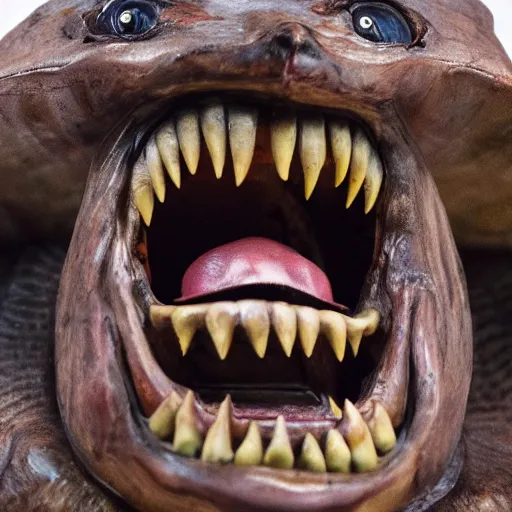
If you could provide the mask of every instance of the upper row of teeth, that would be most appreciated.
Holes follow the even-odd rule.
[[[221,360],[226,359],[232,344],[236,326],[241,325],[256,353],[261,358],[265,357],[270,333],[272,327],[285,353],[290,358],[296,339],[300,339],[300,344],[306,357],[311,358],[320,333],[326,337],[338,361],[344,360],[347,339],[351,346],[354,356],[357,356],[362,338],[374,334],[380,322],[380,314],[375,309],[368,309],[354,317],[349,317],[337,312],[328,310],[322,311],[307,306],[295,306],[280,302],[273,303],[256,300],[242,300],[244,301],[178,306],[151,306],[150,317],[153,326],[159,328],[172,325],[178,339],[183,356],[187,354],[196,332],[206,327]]]
[[[177,189],[181,187],[180,151],[190,173],[195,174],[198,167],[201,148],[201,131],[211,157],[216,178],[222,177],[226,159],[228,139],[232,157],[236,185],[240,186],[247,176],[254,154],[258,121],[258,109],[231,106],[227,108],[220,102],[211,104],[200,110],[189,109],[181,112],[161,126],[150,139],[134,168],[132,182],[133,199],[146,225],[150,225],[154,207],[154,193],[160,202],[164,202],[166,191],[164,166]],[[322,115],[299,120],[294,116],[285,116],[272,122],[270,128],[272,153],[278,175],[285,181],[289,178],[291,163],[297,144],[304,173],[305,196],[308,200],[313,193],[327,158],[327,139],[329,134],[335,166],[335,187],[340,186],[349,174],[347,209],[351,205],[364,184],[366,214],[373,209],[380,191],[384,174],[381,160],[362,129],[357,127],[352,130],[346,121],[326,121]]]
[[[339,414],[342,418],[339,428],[330,430],[321,444],[310,432],[306,434],[300,448],[300,453],[296,459],[288,434],[285,420],[282,415],[277,418],[271,441],[265,449],[258,423],[254,420],[250,423],[244,439],[235,452],[233,448],[232,429],[232,404],[228,394],[218,411],[217,416],[204,438],[198,427],[194,393],[189,391],[183,401],[175,391],[158,407],[149,420],[149,427],[156,436],[163,440],[171,439],[173,451],[181,456],[194,457],[197,453],[201,453],[201,460],[205,462],[226,464],[231,462],[240,466],[252,466],[263,465],[279,469],[289,469],[296,468],[320,473],[325,472],[348,473],[352,470],[363,472],[374,470],[378,465],[378,453],[385,455],[396,446],[396,435],[390,418],[385,408],[378,402],[374,400],[370,418],[366,422],[359,411],[349,400],[345,401],[343,411]]]

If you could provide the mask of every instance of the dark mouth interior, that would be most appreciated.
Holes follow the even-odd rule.
[[[350,209],[345,209],[346,185],[335,190],[333,186],[333,175],[326,171],[309,202],[304,199],[302,172],[298,159],[294,157],[290,181],[285,183],[280,180],[271,166],[253,164],[246,182],[238,189],[234,183],[231,165],[228,160],[223,179],[216,180],[206,155],[202,155],[197,176],[185,175],[181,190],[177,191],[169,184],[169,196],[164,204],[156,204],[153,220],[147,234],[153,293],[163,304],[172,304],[181,294],[181,281],[189,265],[204,253],[223,244],[248,237],[258,236],[274,240],[290,247],[317,264],[325,271],[332,285],[335,301],[352,309],[356,307],[366,274],[372,262],[375,233],[375,213],[364,215],[363,196],[358,197]],[[267,180],[251,178],[253,173],[263,175]]]
[[[271,335],[265,359],[258,358],[242,330],[237,329],[234,336],[235,342],[225,361],[219,359],[206,333],[198,334],[189,353],[182,358],[177,343],[170,343],[167,335],[164,340],[154,333],[152,339],[164,371],[176,382],[198,392],[200,398],[206,403],[219,404],[229,392],[236,407],[244,410],[243,416],[255,418],[274,418],[285,410],[285,406],[316,406],[324,412],[327,396],[331,396],[340,404],[346,397],[353,402],[357,401],[375,368],[375,354],[363,347],[357,358],[348,352],[341,364],[335,359],[325,339],[320,339],[311,358],[307,359],[297,346],[289,358],[284,354],[277,340]],[[290,409],[286,415],[287,419],[318,419],[319,410],[315,408],[306,409]],[[378,338],[370,342],[377,347]]]
[[[372,263],[376,232],[376,212],[364,215],[364,195],[360,193],[352,206],[346,210],[347,180],[338,188],[334,187],[334,161],[330,151],[311,200],[304,199],[304,180],[300,157],[296,151],[292,162],[289,181],[283,182],[276,173],[271,154],[269,124],[275,112],[266,107],[260,110],[255,155],[246,181],[239,187],[235,186],[233,165],[228,151],[223,177],[216,180],[208,151],[203,141],[198,172],[192,177],[181,157],[182,185],[178,191],[167,176],[167,197],[163,204],[156,202],[151,228],[141,228],[146,238],[152,291],[161,303],[171,305],[181,296],[182,279],[188,267],[204,253],[224,244],[249,237],[263,237],[290,247],[320,267],[327,275],[332,287],[335,302],[356,309],[366,275]],[[275,416],[287,406],[293,416],[313,417],[325,409],[326,396],[330,395],[340,404],[346,398],[356,402],[374,371],[383,349],[383,338],[378,332],[362,346],[356,359],[348,346],[343,363],[337,361],[326,339],[320,337],[311,358],[307,358],[296,342],[290,358],[285,355],[274,334],[270,335],[267,352],[263,359],[257,357],[242,328],[236,328],[232,347],[225,361],[220,361],[206,331],[197,333],[189,352],[183,358],[176,340],[170,340],[168,332],[162,333],[149,328],[147,334],[160,364],[173,381],[196,391],[203,402],[218,404],[229,392],[235,405],[254,417]],[[259,299],[297,304],[297,294],[278,286],[262,286],[257,289],[245,288],[219,292],[214,300]],[[299,300],[307,305],[309,298],[302,295]]]

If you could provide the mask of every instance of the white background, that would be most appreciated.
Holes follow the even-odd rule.
[[[45,0],[0,0],[1,15],[0,18],[0,38],[39,5],[43,4]],[[493,12],[495,17],[496,31],[506,49],[512,58],[512,0],[483,0]]]

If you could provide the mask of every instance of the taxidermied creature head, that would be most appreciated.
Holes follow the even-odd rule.
[[[0,192],[2,233],[63,233],[72,226],[86,175],[88,180],[62,277],[56,320],[57,398],[70,443],[89,473],[140,510],[315,510],[397,510],[420,500],[429,504],[450,490],[463,463],[460,439],[472,369],[472,333],[466,289],[445,206],[457,239],[464,243],[510,245],[512,136],[511,65],[492,32],[492,17],[478,0],[365,2],[318,0],[175,0],[52,0],[3,41],[9,48],[0,83],[0,91],[11,99],[2,110],[1,124],[22,116],[23,125],[4,140],[0,153],[11,186]],[[30,177],[19,169],[30,169],[36,186],[20,195]]]

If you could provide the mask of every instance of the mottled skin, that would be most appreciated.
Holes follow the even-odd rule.
[[[438,510],[507,510],[512,502],[506,459],[512,458],[508,445],[512,437],[506,413],[510,406],[506,340],[511,336],[508,254],[488,257],[491,270],[482,270],[469,258],[470,286],[475,290],[476,372],[463,443],[458,445],[465,395],[468,343],[464,286],[443,212],[427,172],[434,176],[458,239],[462,244],[512,246],[512,65],[492,34],[490,13],[477,1],[401,2],[426,20],[425,47],[377,49],[361,41],[335,15],[330,2],[276,2],[178,2],[164,11],[162,30],[152,39],[131,43],[89,36],[82,15],[103,5],[97,2],[52,1],[0,42],[3,58],[0,74],[0,227],[4,240],[68,239],[92,160],[96,161],[66,268],[57,320],[60,405],[80,458],[96,475],[141,509],[240,510],[240,502],[186,483],[180,494],[172,494],[176,481],[166,479],[166,460],[157,469],[138,445],[140,434],[128,411],[119,409],[124,389],[114,362],[104,343],[95,344],[99,388],[84,384],[92,365],[80,343],[70,344],[73,332],[61,334],[62,323],[87,302],[90,308],[120,307],[97,282],[106,274],[121,287],[129,284],[115,275],[115,265],[85,268],[106,238],[117,265],[126,257],[119,244],[114,244],[116,209],[126,178],[125,156],[133,137],[171,97],[193,90],[230,89],[262,92],[312,104],[352,110],[369,122],[380,139],[401,149],[390,152],[391,177],[404,182],[385,198],[387,230],[424,230],[425,241],[411,240],[409,253],[418,269],[428,269],[436,282],[448,283],[435,303],[460,320],[446,325],[448,334],[432,348],[448,353],[444,365],[434,366],[443,384],[432,407],[439,455],[417,449],[408,466],[378,480],[377,501],[367,500],[367,507],[400,508],[439,480],[453,454],[458,461],[465,445],[463,472],[452,494],[435,506]],[[18,263],[2,303],[0,337],[2,356],[1,440],[2,498],[10,510],[106,510],[115,505],[83,477],[73,462],[56,412],[52,374],[46,362],[53,345],[51,324],[62,257],[52,249],[32,249]],[[433,319],[434,309],[426,287],[395,289],[391,300],[406,302],[423,296],[414,329]],[[111,393],[102,406],[108,413],[88,432],[89,408],[101,407],[93,398],[98,389]],[[71,279],[88,284],[84,296],[71,294]],[[313,502],[322,510],[341,510],[327,497]],[[398,479],[414,470],[417,481],[396,487]],[[123,332],[128,329],[115,314],[101,312]],[[386,273],[375,267],[370,279],[379,283]],[[154,488],[139,489],[134,486],[148,478]],[[401,210],[411,213],[411,224],[404,226]],[[122,472],[124,456],[137,460]],[[283,65],[295,54],[293,71]],[[271,508],[271,497],[257,509]],[[401,203],[401,193],[416,200]],[[385,496],[387,481],[395,495]],[[102,204],[103,194],[111,200],[108,208]],[[413,188],[407,173],[414,170]],[[94,317],[92,327],[103,328]],[[488,376],[498,376],[491,387]],[[441,483],[440,497],[448,490]],[[289,508],[298,510],[292,497]],[[127,440],[134,451],[126,453]],[[145,474],[147,462],[153,474]],[[430,506],[436,496],[425,499]],[[418,501],[412,510],[422,510]]]

